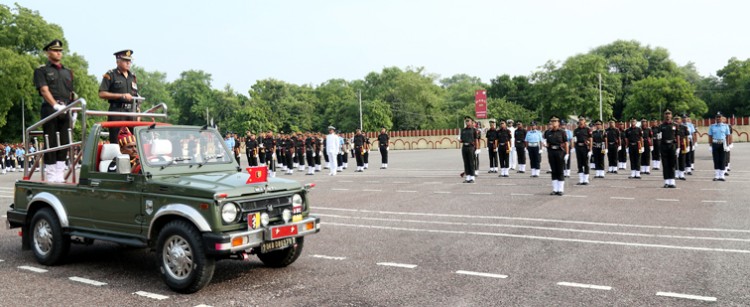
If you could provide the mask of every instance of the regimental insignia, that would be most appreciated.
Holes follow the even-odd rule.
[[[255,173],[256,178],[260,178],[262,175],[262,171],[256,171],[256,175]]]
[[[125,52],[125,56],[130,57],[131,55],[131,50],[130,52],[129,50]]]
[[[103,76],[104,79],[110,80],[110,77],[108,73],[105,73]]]
[[[271,212],[273,211],[273,206],[272,205],[268,205],[267,208],[268,211]]]

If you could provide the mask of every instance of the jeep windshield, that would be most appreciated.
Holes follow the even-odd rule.
[[[140,127],[136,130],[139,138],[139,151],[141,159],[141,163],[156,170],[162,170],[173,167],[184,166],[197,169],[207,165],[231,165],[235,162],[233,156],[225,144],[224,140],[214,128],[203,129],[199,127],[173,126],[150,127]]]

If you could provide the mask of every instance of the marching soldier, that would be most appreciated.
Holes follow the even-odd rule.
[[[688,150],[688,131],[687,127],[683,124],[682,119],[679,115],[675,119],[675,123],[677,127],[677,133],[679,137],[678,147],[679,151],[676,162],[677,164],[676,178],[680,180],[686,180],[685,176],[686,166],[687,159],[686,158]]]
[[[327,168],[329,168],[329,176],[335,176],[339,168],[337,163],[338,161],[337,159],[340,155],[339,151],[341,147],[339,137],[336,133],[335,127],[329,125],[328,129],[329,133],[326,137],[324,142],[325,146],[326,157],[331,161],[327,164]]]
[[[525,152],[526,147],[525,144],[525,140],[527,132],[523,125],[521,121],[516,122],[516,129],[513,134],[514,144],[514,148],[516,152],[517,161],[518,165],[518,169],[517,173],[525,173],[526,167],[526,156]]]
[[[472,119],[466,116],[465,122],[465,126],[461,131],[459,137],[464,167],[464,172],[460,174],[465,177],[464,183],[474,183],[476,169],[474,164],[475,160],[475,156],[480,154],[478,133],[474,127],[474,123]]]
[[[300,171],[304,171],[305,167],[306,160],[305,151],[306,153],[305,146],[305,140],[304,136],[301,132],[296,134],[296,139],[294,143],[295,156],[297,157],[298,165],[298,170]]]
[[[233,150],[237,163],[240,164],[241,148],[241,143],[237,134],[238,133],[233,133],[234,142],[234,146]]]
[[[307,163],[308,169],[307,175],[314,175],[315,169],[315,160],[314,162],[315,154],[315,142],[313,137],[310,132],[306,132],[306,137],[304,141],[305,155]]]
[[[500,129],[497,130],[497,150],[499,159],[500,169],[501,173],[500,173],[499,177],[509,177],[510,159],[511,154],[512,140],[512,135],[510,131],[506,126],[506,122],[502,121],[500,123]]]
[[[635,179],[641,179],[640,172],[640,154],[643,150],[642,140],[643,134],[642,130],[637,125],[637,120],[633,117],[630,122],[630,126],[625,132],[626,140],[625,144],[627,148],[625,150],[629,153],[629,157],[631,164],[631,174],[628,178]]]
[[[538,130],[537,124],[534,120],[529,124],[531,125],[530,130],[526,133],[525,142],[525,147],[528,148],[530,164],[531,168],[531,176],[529,177],[535,178],[539,176],[540,170],[541,155],[540,151],[542,147],[542,141],[543,137],[541,131]]]
[[[130,69],[132,61],[133,50],[123,50],[115,53],[117,67],[106,72],[103,76],[99,89],[99,98],[109,100],[109,111],[116,112],[132,112],[134,102],[133,97],[138,97],[138,89],[136,76]],[[116,144],[119,132],[119,127],[109,128],[109,139],[111,144]],[[116,121],[129,120],[130,118],[122,116],[108,116],[108,121]]]
[[[608,127],[605,131],[607,142],[608,173],[618,174],[617,173],[619,167],[618,155],[621,148],[620,137],[620,132],[617,127],[614,119],[610,119],[609,122]]]
[[[719,112],[716,116],[716,122],[709,127],[708,134],[709,144],[711,144],[710,150],[712,154],[715,174],[713,181],[725,181],[725,164],[726,154],[729,152],[732,145],[732,138],[731,131],[728,125],[724,124],[722,119],[723,115]]]
[[[725,162],[726,170],[724,174],[726,176],[729,176],[730,166],[731,148],[733,147],[733,143],[728,145],[728,147],[730,150],[726,151],[726,164]],[[723,124],[727,125],[730,134],[731,136],[732,130],[732,125],[728,123],[727,122],[727,117],[722,115],[721,119]]]
[[[507,121],[506,119],[507,128],[510,133],[511,139],[509,145],[510,143],[509,160],[509,169],[515,170],[516,168],[517,161],[516,160],[516,155],[515,140],[514,138],[516,129],[514,124],[514,120],[510,119],[508,119]]]
[[[287,169],[285,175],[292,175],[295,169],[294,165],[295,149],[295,142],[296,138],[293,139],[294,136],[290,135],[285,135],[283,143],[284,147],[283,152],[284,150],[284,156]]]
[[[357,166],[356,172],[363,172],[364,168],[363,156],[365,143],[365,138],[362,133],[360,129],[356,129],[355,135],[353,138],[353,142],[355,155]]]
[[[364,165],[364,169],[368,169],[369,165],[369,155],[371,143],[369,138],[367,135],[367,133],[363,133],[364,139],[365,137],[364,150],[363,159]]]
[[[247,130],[245,143],[246,151],[246,156],[248,161],[248,165],[251,167],[257,166],[258,164],[257,160],[259,147],[259,144],[254,134]]]
[[[269,130],[264,138],[263,138],[262,142],[264,153],[266,163],[268,167],[270,176],[275,178],[276,167],[275,163],[276,153],[276,140],[273,135],[273,132]]]
[[[489,155],[489,163],[490,167],[488,173],[498,173],[498,154],[497,150],[498,142],[498,131],[496,128],[496,122],[493,118],[489,120],[490,127],[485,134],[486,136],[487,144],[486,144]]]
[[[341,139],[343,143],[342,144],[341,158],[342,160],[340,164],[342,169],[347,169],[348,167],[348,159],[349,155],[348,155],[352,150],[352,148],[350,142],[350,138],[344,137],[344,136],[340,134]]]
[[[579,119],[579,126],[573,131],[574,138],[574,142],[579,178],[579,182],[577,185],[589,185],[589,165],[588,161],[592,156],[593,152],[591,151],[593,143],[592,142],[592,132],[586,124],[586,119],[582,115]]]
[[[652,161],[651,165],[654,170],[660,170],[661,148],[660,150],[661,142],[661,134],[659,130],[659,124],[657,120],[651,120],[651,129],[653,137],[652,142],[653,146],[652,150]]]
[[[568,142],[568,151],[571,152],[575,151],[575,147],[573,145],[574,140],[573,136],[573,132],[571,128],[565,120],[560,120],[560,126],[566,134]],[[564,164],[564,177],[569,179],[571,170],[571,160],[568,154]]]
[[[653,132],[649,126],[649,122],[645,117],[641,121],[642,136],[643,144],[643,152],[641,155],[641,172],[644,174],[650,175],[651,155],[652,150],[653,152]]]
[[[562,196],[564,192],[564,187],[565,179],[563,169],[566,160],[569,160],[568,149],[569,142],[565,131],[560,128],[559,118],[552,116],[550,121],[552,128],[546,132],[544,138],[546,141],[548,152],[548,158],[551,169],[551,175],[553,192],[549,195],[555,195]]]
[[[313,135],[314,141],[314,152],[313,152],[315,167],[314,172],[320,172],[321,170],[321,159],[322,151],[324,151],[323,147],[323,141],[322,137],[319,132],[317,132]]]
[[[593,144],[592,146],[594,162],[596,173],[594,178],[605,178],[604,163],[604,159],[607,152],[609,143],[607,139],[607,133],[602,129],[602,120],[595,120],[595,127],[592,133],[592,138]]]
[[[676,188],[675,177],[675,168],[676,158],[679,153],[679,149],[676,144],[680,141],[677,131],[678,129],[676,124],[672,120],[672,114],[670,110],[666,110],[664,113],[664,122],[658,127],[661,138],[661,146],[660,144],[661,152],[663,177],[665,181],[664,188]]]
[[[626,132],[625,124],[621,119],[618,123],[618,127],[620,138],[620,147],[618,147],[618,169],[622,169],[622,170],[626,169],[627,163],[627,155],[628,155],[626,135],[625,130]]]
[[[266,165],[266,163],[263,140],[264,136],[264,134],[261,130],[257,135],[256,139],[258,143],[258,157],[259,165],[264,166]]]
[[[381,156],[381,169],[387,169],[388,165],[389,138],[389,136],[386,132],[386,128],[381,128],[380,134],[378,135],[378,139],[379,149]]]
[[[689,114],[683,114],[683,123],[687,128],[688,134],[687,138],[688,142],[688,151],[686,157],[686,172],[688,175],[692,175],[692,171],[694,168],[694,158],[695,146],[697,142],[697,132],[694,125],[691,121]]]
[[[475,121],[471,118],[469,116],[469,118],[472,122],[474,127],[474,131],[477,138],[481,138],[482,131],[481,122],[477,121]],[[480,164],[479,153],[476,153],[474,159],[475,157],[474,165],[475,169],[474,176],[478,175],[479,165]],[[476,149],[480,149],[479,145],[478,147],[477,145]]]

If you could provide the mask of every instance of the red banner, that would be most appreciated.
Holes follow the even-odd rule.
[[[486,119],[487,117],[487,99],[486,90],[476,90],[475,93],[475,115],[477,119]]]
[[[259,167],[251,167],[247,168],[247,170],[250,176],[249,177],[246,183],[247,184],[258,183],[267,182],[267,171],[268,171],[267,167],[263,166]]]

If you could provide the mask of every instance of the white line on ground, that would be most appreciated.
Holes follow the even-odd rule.
[[[5,218],[7,218],[7,216],[5,215],[4,215],[0,216],[0,217]]]
[[[729,249],[685,246],[658,244],[634,243],[627,242],[611,241],[589,240],[566,238],[527,235],[523,235],[504,233],[495,233],[479,232],[461,231],[426,229],[365,225],[350,224],[330,222],[326,222],[326,225],[330,225],[350,227],[389,230],[432,233],[441,233],[467,235],[490,236],[529,239],[566,242],[624,246],[672,249],[682,250],[736,253],[750,254],[750,250]]]
[[[491,195],[494,193],[484,192],[472,192],[468,194],[472,195]]]
[[[359,209],[338,208],[328,207],[321,207],[315,206],[314,210],[321,210],[342,211],[368,213],[373,213],[387,215],[401,215],[420,216],[441,217],[462,218],[479,219],[502,220],[513,220],[537,222],[550,223],[574,224],[600,226],[640,228],[650,229],[673,230],[699,231],[716,232],[750,233],[750,230],[746,229],[710,228],[688,227],[665,226],[653,225],[629,224],[598,222],[552,219],[518,217],[496,216],[474,215],[446,214],[416,212],[386,211],[382,211]],[[527,195],[534,195],[532,194],[524,194]]]
[[[727,189],[710,188],[709,188],[705,188],[700,190],[704,191],[726,191]]]
[[[630,197],[610,197],[610,199],[623,200],[634,200],[634,198]]]
[[[11,196],[0,195],[0,198],[13,198],[15,197]]]
[[[354,181],[351,180],[339,180],[340,183],[350,183]]]
[[[394,181],[391,183],[402,184],[407,184],[411,182],[403,181]]]
[[[572,195],[566,194],[562,196],[567,197],[581,198],[585,198],[589,196],[584,195]]]
[[[417,265],[407,264],[396,263],[388,262],[380,262],[382,263],[377,263],[377,265],[386,266],[398,267],[403,268],[413,269],[417,267]]]
[[[725,203],[728,201],[722,200],[702,200],[703,203]]]
[[[35,267],[29,266],[18,266],[19,269],[29,270],[30,271],[38,273],[43,273],[48,272],[48,270]]]
[[[503,184],[496,184],[499,186],[515,186],[518,184],[501,183]]]
[[[636,187],[631,186],[609,186],[612,188],[617,188],[632,189]]]
[[[367,183],[380,183],[380,181],[364,181]]]
[[[138,291],[133,293],[134,294],[145,297],[153,299],[162,300],[169,298],[168,296],[158,294],[142,291]]]
[[[382,190],[374,189],[363,189],[363,191],[370,192],[382,192]]]
[[[423,184],[441,184],[444,182],[423,182]]]
[[[534,194],[518,193],[512,193],[509,195],[514,196],[533,196]]]
[[[0,190],[13,190],[16,188],[10,187],[0,187]]]
[[[707,301],[715,302],[717,300],[716,297],[710,297],[693,295],[676,293],[668,292],[657,292],[656,294],[657,296],[661,296],[679,298]]]
[[[0,259],[0,262],[4,262],[4,260],[2,259]]]
[[[569,282],[558,282],[557,285],[564,286],[574,287],[587,288],[601,290],[611,290],[611,286],[604,286],[596,285],[584,284]]]
[[[432,193],[439,194],[450,194],[453,192],[447,191],[435,191]]]
[[[396,192],[403,193],[415,193],[418,191],[410,190],[396,190]]]
[[[335,191],[347,191],[350,189],[340,188],[333,188],[330,190]]]
[[[508,277],[507,275],[478,272],[466,271],[461,270],[454,272],[457,274],[470,275],[474,276],[487,277],[504,279]]]
[[[337,257],[333,256],[319,255],[315,254],[317,255],[311,255],[311,257],[323,259],[332,260],[344,260],[347,258],[345,257]]]
[[[73,276],[74,277],[69,277],[70,280],[79,282],[95,286],[103,286],[108,284],[106,283],[97,281],[89,279]]]
[[[678,199],[662,199],[656,198],[658,199],[654,199],[658,201],[671,202],[677,202],[680,200]]]

